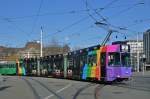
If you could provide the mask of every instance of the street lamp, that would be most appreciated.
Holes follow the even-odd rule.
[[[145,57],[145,54],[143,54],[142,57],[142,61],[143,67],[142,65],[143,69],[142,67],[143,73],[144,76],[145,67],[145,63],[144,61]]]
[[[41,27],[41,34],[40,47],[40,57],[44,56],[43,55],[43,46],[42,42],[43,30],[42,25]]]

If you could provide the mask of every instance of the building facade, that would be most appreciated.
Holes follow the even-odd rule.
[[[146,60],[146,64],[149,65],[150,65],[150,29],[146,31],[143,36],[144,46],[144,52]]]
[[[40,57],[40,43],[37,42],[37,41],[33,41],[31,42],[27,42],[24,48],[23,49],[22,51],[21,49],[19,53],[18,53],[20,57],[25,58],[26,57],[27,58],[31,58],[32,56],[32,58],[36,57]]]
[[[37,41],[33,41],[31,42],[27,42],[25,46],[26,47],[18,48],[14,48],[2,46],[0,46],[0,62],[7,61],[14,61],[19,58],[35,58],[35,57],[39,58],[40,56],[40,43]],[[53,55],[58,54],[64,54],[70,51],[70,47],[67,45],[59,46],[61,45],[48,45],[50,46],[43,47],[43,56]]]
[[[139,41],[135,40],[127,40],[127,44],[130,45],[130,52],[131,62],[131,66],[132,66],[134,71],[137,71],[142,70],[143,66],[143,61],[142,61],[144,56],[143,45],[143,40],[137,40]]]

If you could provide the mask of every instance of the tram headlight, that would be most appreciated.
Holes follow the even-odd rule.
[[[128,72],[127,70],[126,74],[130,73]]]

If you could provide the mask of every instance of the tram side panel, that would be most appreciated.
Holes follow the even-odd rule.
[[[68,53],[68,58],[67,56],[68,60],[67,73],[67,78],[71,79],[80,80],[86,80],[83,78],[86,78],[86,73],[83,71],[85,71],[84,68],[87,63],[86,64],[87,60],[87,56],[86,51],[85,49],[80,49],[82,50],[79,50]]]

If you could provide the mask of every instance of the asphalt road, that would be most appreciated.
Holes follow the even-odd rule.
[[[117,83],[110,85],[102,84],[98,84],[94,83],[77,81],[61,79],[48,78],[36,77],[28,77],[8,76],[3,76],[4,80],[5,81],[0,81],[0,99],[149,99],[150,95],[150,72],[146,72],[144,75],[144,77],[142,73],[135,73],[130,81],[125,81],[121,83]]]

